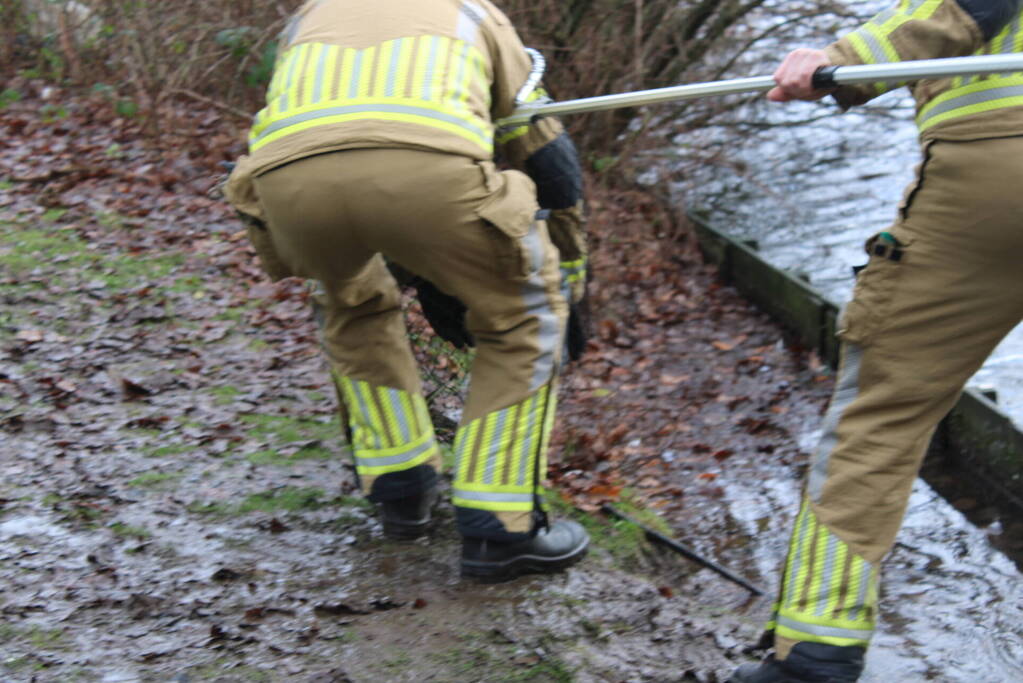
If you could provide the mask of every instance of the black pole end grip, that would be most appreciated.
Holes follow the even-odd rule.
[[[839,67],[835,66],[819,67],[814,73],[812,79],[812,85],[815,90],[829,90],[839,87],[835,79],[835,73]]]

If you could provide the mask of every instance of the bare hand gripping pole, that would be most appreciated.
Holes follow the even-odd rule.
[[[703,98],[711,96],[768,91],[776,85],[772,75],[668,87],[657,89],[555,102],[541,103],[520,106],[509,116],[498,121],[498,127],[521,125],[546,116],[582,113]],[[826,67],[818,70],[813,82],[816,89],[827,90],[838,86],[882,82],[895,83],[910,82],[926,78],[939,78],[955,76],[1023,72],[1023,53],[1004,54],[899,62],[890,64]]]

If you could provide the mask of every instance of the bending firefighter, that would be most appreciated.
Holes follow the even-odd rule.
[[[877,621],[879,564],[893,544],[926,448],[939,421],[952,408],[964,385],[1002,338],[1023,319],[1023,280],[1018,269],[1023,259],[1023,194],[1019,189],[1023,159],[1023,72],[925,81],[909,84],[915,97],[923,157],[914,182],[908,187],[893,225],[867,241],[869,260],[842,315],[839,334],[843,344],[836,388],[824,421],[822,438],[811,463],[802,506],[795,522],[769,634],[773,635],[774,655],[759,665],[746,665],[733,674],[732,682],[855,681],[863,670],[864,655]],[[812,89],[811,76],[818,67],[1023,51],[1023,11],[1020,0],[904,0],[824,50],[798,50],[789,55],[774,76],[779,86],[767,94],[771,100],[816,99],[826,94]],[[895,85],[840,87],[832,94],[843,108],[867,102]]]
[[[323,344],[331,362],[344,422],[363,490],[380,507],[385,534],[410,539],[426,532],[442,460],[406,334],[394,269],[416,285],[427,316],[441,335],[460,345],[474,343],[477,348],[461,424],[456,434],[453,494],[458,529],[463,537],[462,574],[492,580],[565,567],[585,555],[589,539],[578,523],[547,520],[540,483],[546,470],[546,451],[555,413],[557,375],[565,346],[566,321],[581,292],[570,301],[559,258],[578,280],[585,271],[580,215],[581,175],[574,146],[555,120],[498,131],[492,121],[509,114],[519,102],[541,96],[543,90],[528,92],[533,63],[507,18],[487,0],[309,0],[284,30],[265,108],[257,114],[249,139],[250,154],[238,163],[227,186],[228,198],[250,221],[249,231],[267,269],[274,277],[297,276],[319,281]],[[498,170],[494,156],[521,170]]]

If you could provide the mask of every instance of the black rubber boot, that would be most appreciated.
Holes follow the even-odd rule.
[[[432,511],[438,496],[436,487],[431,487],[421,494],[412,496],[378,503],[384,535],[395,540],[413,540],[420,537],[426,533],[431,521]]]
[[[773,655],[759,664],[745,664],[735,671],[729,679],[729,683],[853,683],[858,679],[863,670],[864,647],[842,647],[810,642],[802,642],[795,645],[786,660],[776,660]]]
[[[497,582],[509,580],[525,573],[552,572],[566,568],[584,557],[589,546],[589,536],[580,524],[567,520],[558,520],[548,527],[541,528],[534,536],[520,541],[504,542],[491,539],[463,538],[461,569],[463,577],[470,577],[486,582]]]

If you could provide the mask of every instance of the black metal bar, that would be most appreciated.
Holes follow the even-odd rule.
[[[634,525],[643,530],[649,539],[667,546],[676,552],[712,570],[733,582],[745,588],[755,595],[764,595],[764,591],[748,582],[729,570],[701,556],[691,549],[661,533],[654,530],[618,510],[612,504],[605,503],[600,507],[603,512]]]

